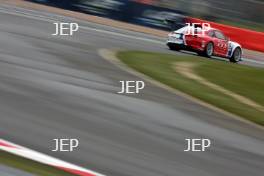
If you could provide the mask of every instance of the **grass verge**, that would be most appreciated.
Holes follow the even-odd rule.
[[[120,60],[130,67],[140,72],[153,78],[154,79],[171,87],[179,90],[208,103],[232,113],[240,116],[261,125],[264,125],[264,113],[227,95],[184,76],[175,70],[173,65],[178,62],[191,62],[197,65],[194,69],[195,73],[209,81],[224,88],[249,99],[263,106],[264,106],[264,69],[246,66],[212,59],[208,59],[196,56],[178,56],[166,54],[134,51],[124,51],[117,54],[117,55]]]
[[[32,174],[38,176],[75,176],[77,175],[70,174],[61,170],[55,168],[50,166],[46,165],[27,159],[11,154],[0,150],[0,164],[8,166],[24,171]]]

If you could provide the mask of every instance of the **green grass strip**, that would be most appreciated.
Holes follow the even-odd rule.
[[[263,106],[264,106],[264,69],[247,66],[239,64],[234,64],[227,62],[195,56],[185,56],[146,52],[132,51],[125,51],[118,53],[118,58],[127,65],[136,70],[144,74],[149,76],[158,81],[188,94],[201,100],[227,111],[245,118],[260,125],[264,125],[264,113],[229,96],[202,84],[197,81],[187,78],[176,71],[173,66],[177,62],[191,62],[197,65],[194,69],[195,73],[209,81],[215,84],[223,87],[228,90],[245,97]]]

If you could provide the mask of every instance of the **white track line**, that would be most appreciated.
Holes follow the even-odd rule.
[[[93,171],[92,171],[76,165],[72,164],[56,158],[49,156],[44,154],[27,148],[13,143],[0,138],[0,150],[2,150],[28,159],[36,161],[40,163],[44,164],[61,169],[70,173],[76,174],[82,176],[106,176]]]
[[[263,61],[259,61],[251,59],[243,58],[241,59],[244,61],[249,62],[257,64],[262,64],[263,66],[264,62]]]

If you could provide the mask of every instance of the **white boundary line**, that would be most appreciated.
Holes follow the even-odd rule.
[[[264,62],[263,61],[259,61],[255,60],[252,59],[242,58],[242,60],[248,62],[258,64],[262,64],[263,66]]]
[[[63,170],[67,172],[75,174],[82,176],[106,176],[93,171],[92,171],[76,165],[70,163],[44,154],[30,149],[13,143],[0,138],[0,150],[2,150],[19,156],[22,157],[44,164]],[[81,174],[76,174],[78,173],[80,173]]]

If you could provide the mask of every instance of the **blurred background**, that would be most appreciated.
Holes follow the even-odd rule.
[[[83,12],[100,16],[104,16],[110,18],[152,27],[164,29],[179,28],[186,22],[186,18],[190,16],[191,17],[200,18],[229,25],[260,31],[264,32],[264,0],[220,0],[222,1],[214,0],[29,0],[32,1],[37,2]],[[175,23],[164,23],[164,19],[169,19]]]

